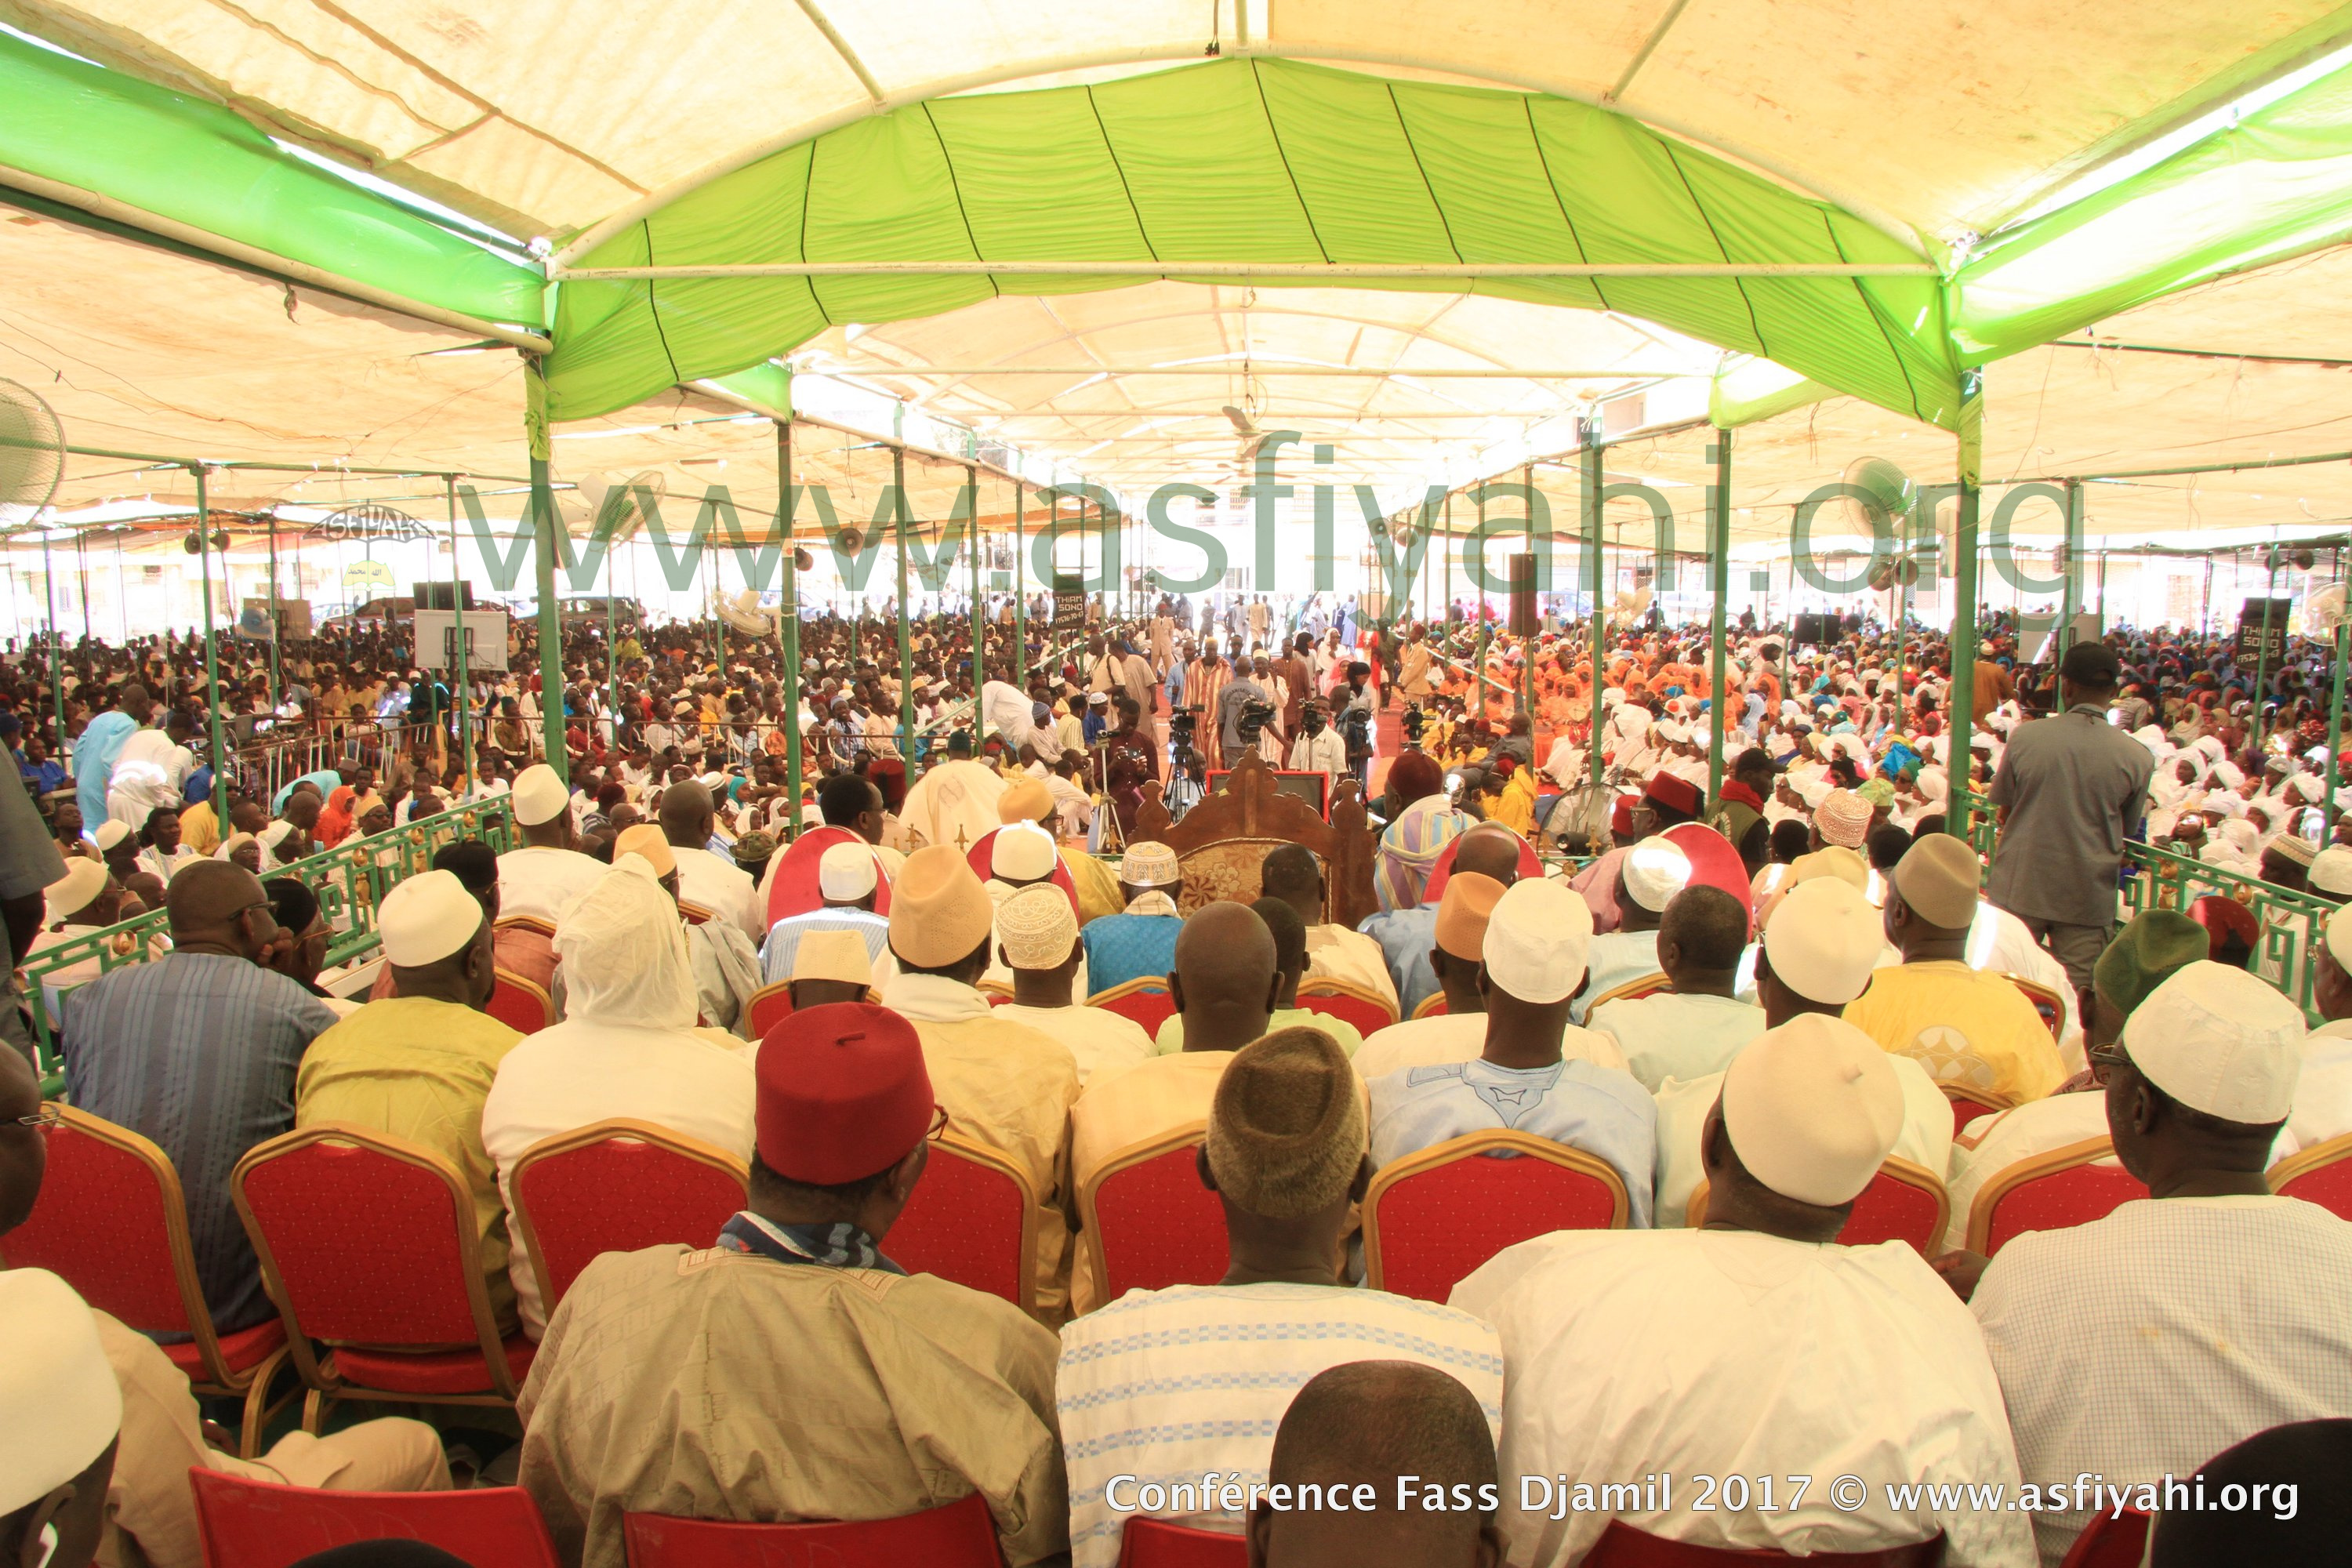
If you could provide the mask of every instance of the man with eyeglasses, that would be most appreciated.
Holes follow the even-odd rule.
[[[1010,1568],[1066,1553],[1068,1524],[1054,1407],[1055,1337],[1011,1303],[928,1274],[910,1274],[883,1250],[946,1124],[915,1027],[880,1006],[843,1002],[802,1011],[769,1035],[756,1059],[756,1139],[746,1204],[703,1251],[673,1245],[600,1257],[581,1274],[552,1316],[518,1408],[526,1427],[519,1479],[539,1505],[563,1561],[588,1568],[624,1568],[623,1513],[632,1510],[753,1521],[890,1519],[981,1493]]]
[[[154,1141],[173,1163],[185,1195],[196,1271],[217,1332],[250,1328],[274,1315],[249,1241],[233,1206],[228,1177],[247,1150],[293,1128],[296,1070],[311,1040],[337,1022],[337,1014],[291,978],[262,966],[280,930],[259,879],[233,862],[206,860],[188,866],[172,882],[165,902],[173,950],[161,957],[119,968],[67,994],[61,1012],[60,1043],[70,1100],[78,1107]]]

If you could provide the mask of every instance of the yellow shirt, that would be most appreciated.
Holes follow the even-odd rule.
[[[300,1061],[296,1086],[296,1127],[335,1121],[353,1123],[433,1149],[455,1163],[472,1193],[484,1272],[493,1308],[503,1323],[514,1320],[506,1216],[493,1162],[483,1145],[482,1110],[500,1061],[524,1037],[502,1022],[453,1002],[394,996],[368,1003],[314,1039]]]
[[[184,847],[201,856],[209,856],[217,849],[221,841],[216,816],[209,797],[184,810],[180,815]]]
[[[1843,1016],[1887,1050],[1917,1060],[1940,1087],[1989,1090],[2019,1102],[2043,1098],[2068,1077],[2051,1032],[2016,985],[1957,961],[1929,961],[1879,970],[1866,993],[1845,1007]]]
[[[1061,856],[1072,876],[1077,897],[1077,921],[1082,926],[1093,920],[1122,912],[1126,902],[1115,871],[1103,861],[1081,849],[1063,845]]]
[[[1527,837],[1532,837],[1535,827],[1534,811],[1537,798],[1532,770],[1519,769],[1515,771],[1489,813],[1489,819]]]

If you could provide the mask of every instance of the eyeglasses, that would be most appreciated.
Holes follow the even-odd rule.
[[[933,1118],[925,1134],[927,1141],[937,1142],[946,1133],[950,1124],[950,1116],[944,1105],[935,1105]]]
[[[2116,1068],[2129,1065],[2130,1058],[2119,1044],[2110,1042],[2088,1047],[2085,1056],[2093,1081],[2104,1085]]]
[[[16,1125],[33,1127],[47,1131],[63,1124],[62,1106],[53,1101],[44,1101],[35,1114],[13,1119]]]

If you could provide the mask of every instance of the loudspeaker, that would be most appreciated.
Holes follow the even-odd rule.
[[[462,605],[452,605],[453,584],[444,581],[414,583],[412,586],[415,606],[419,608],[446,611],[456,608],[472,609],[477,607],[470,582],[462,583]]]
[[[1538,629],[1536,604],[1537,561],[1533,553],[1517,553],[1508,557],[1509,606],[1508,628],[1514,637],[1533,637]]]
[[[1792,639],[1797,645],[1822,646],[1832,640],[1829,632],[1829,616],[1817,613],[1801,613],[1795,617],[1792,632]]]

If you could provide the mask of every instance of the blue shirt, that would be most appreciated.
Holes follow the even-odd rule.
[[[1365,919],[1357,929],[1379,942],[1399,996],[1402,1019],[1411,1019],[1417,1006],[1441,989],[1431,962],[1439,906],[1433,904],[1377,913]]]
[[[1599,1157],[1616,1171],[1627,1189],[1629,1226],[1644,1228],[1650,1226],[1655,1152],[1656,1101],[1630,1074],[1576,1058],[1529,1070],[1500,1068],[1483,1059],[1402,1069],[1370,1081],[1371,1151],[1377,1164],[1385,1166],[1402,1156],[1469,1133],[1507,1129],[1550,1140]]]
[[[185,1194],[196,1273],[217,1331],[226,1332],[255,1326],[276,1311],[262,1289],[257,1260],[230,1198],[229,1177],[247,1151],[294,1126],[296,1069],[311,1039],[337,1022],[337,1015],[292,980],[237,957],[175,953],[113,971],[69,993],[63,1005],[61,1043],[69,1097],[77,1107],[150,1138],[173,1161]]]
[[[305,782],[313,784],[319,789],[322,801],[342,784],[341,773],[331,768],[306,773],[282,786],[273,798],[271,807],[273,816],[281,815],[295,787]]]
[[[1135,915],[1122,913],[1096,919],[1080,929],[1091,995],[1139,978],[1165,976],[1172,966],[1177,937],[1183,922],[1179,916]]]
[[[92,832],[108,819],[107,792],[112,767],[128,739],[139,727],[134,719],[119,710],[110,710],[91,719],[74,746],[72,759],[78,802],[85,823]]]
[[[814,931],[855,931],[866,943],[869,963],[878,961],[887,941],[888,921],[884,917],[856,908],[824,908],[777,921],[771,930],[761,950],[763,978],[767,984],[791,980],[798,943],[803,934]]]

